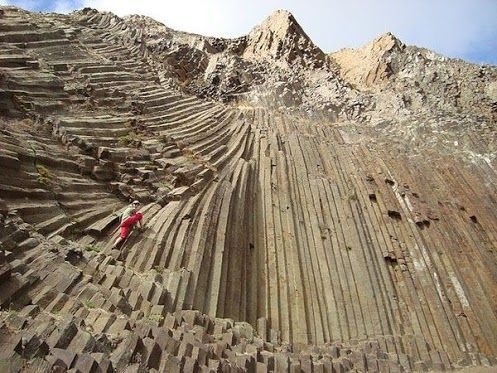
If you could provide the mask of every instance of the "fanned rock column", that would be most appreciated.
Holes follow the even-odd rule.
[[[497,353],[497,261],[497,226],[495,100],[496,67],[472,65],[404,44],[388,33],[359,50],[343,50],[327,56],[313,43],[290,13],[278,10],[245,36],[231,40],[177,32],[145,16],[120,17],[87,8],[68,15],[30,13],[14,7],[0,7],[0,352],[0,367],[14,371],[88,371],[247,372],[440,371],[472,366],[495,366]],[[121,247],[114,248],[121,214],[133,199],[141,200],[145,230],[133,230]]]

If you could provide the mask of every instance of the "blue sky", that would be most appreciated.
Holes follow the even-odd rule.
[[[449,57],[455,57],[478,63],[497,64],[497,0],[305,0],[254,0],[250,1],[234,0],[212,0],[170,1],[142,0],[138,1],[116,0],[0,0],[0,4],[9,4],[36,11],[55,11],[64,13],[87,6],[102,10],[111,11],[121,16],[129,14],[144,14],[152,17],[168,26],[179,30],[214,36],[234,37],[246,34],[252,28],[276,9],[285,9],[292,12],[304,29],[317,45],[327,53],[345,47],[358,48],[381,34],[390,31],[401,39],[404,43],[428,48]]]

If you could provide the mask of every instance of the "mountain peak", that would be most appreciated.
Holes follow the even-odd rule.
[[[247,47],[244,54],[247,57],[258,59],[269,59],[274,60],[292,65],[297,64],[309,67],[318,67],[322,66],[325,59],[325,55],[312,41],[299,24],[293,15],[288,10],[276,10],[259,25],[252,29],[247,38]]]
[[[331,54],[331,56],[340,66],[345,79],[357,85],[364,85],[368,86],[382,82],[385,83],[394,72],[389,61],[389,56],[397,52],[401,52],[405,49],[405,45],[394,35],[390,31],[374,39],[359,49],[343,49],[337,52]]]
[[[402,50],[405,46],[403,42],[390,32],[386,32],[375,39],[362,48],[366,49],[370,48],[372,50],[385,52],[389,51],[393,49]]]
[[[392,32],[389,31],[385,33],[376,38],[375,40],[386,39],[395,41],[400,42],[401,42],[400,39],[395,36]]]
[[[292,13],[288,11],[283,9],[278,9],[280,10],[276,10],[267,17],[263,22],[264,23],[271,23],[275,22],[280,23],[284,23],[286,22],[291,23],[296,22],[296,20]]]

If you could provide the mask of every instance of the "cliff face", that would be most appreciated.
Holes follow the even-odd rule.
[[[359,50],[345,49],[339,51],[331,54],[331,56],[340,66],[341,73],[346,80],[357,86],[370,87],[376,84],[385,84],[388,80],[396,71],[398,67],[393,65],[392,56],[396,54],[402,54],[405,50],[405,45],[389,32],[374,40]]]
[[[323,52],[315,45],[305,33],[295,19],[292,14],[286,11],[278,10],[269,17],[260,25],[254,28],[247,37],[247,46],[243,54],[244,59],[268,59],[277,63],[286,63],[290,65],[296,64],[306,67],[320,67],[324,64],[325,56]]]
[[[355,86],[362,89],[383,90],[389,95],[401,96],[406,106],[413,110],[423,110],[429,114],[436,110],[452,113],[470,113],[477,116],[481,115],[492,121],[496,121],[496,98],[492,91],[497,79],[496,67],[474,65],[458,60],[449,59],[428,50],[412,46],[406,46],[391,34],[385,34],[358,50],[342,50],[329,55],[340,67],[340,73],[343,78]]]
[[[246,36],[231,40],[178,32],[144,16],[119,17],[87,8],[67,15],[29,13],[9,6],[0,8],[0,274],[0,363],[15,370],[75,369],[81,371],[303,371],[446,370],[472,365],[495,365],[497,353],[497,289],[496,98],[497,67],[476,66],[404,44],[389,33],[358,50],[343,50],[327,56],[312,42],[289,12],[277,11]],[[134,231],[121,248],[113,249],[119,215],[133,198],[143,202],[145,231]]]

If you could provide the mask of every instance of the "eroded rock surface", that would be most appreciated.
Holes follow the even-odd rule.
[[[13,7],[0,7],[0,371],[253,372],[436,371],[497,364],[497,235],[496,150],[497,68],[444,58],[424,49],[405,45],[389,33],[358,50],[344,50],[327,55],[315,46],[290,13],[279,10],[244,37],[229,39],[206,37],[173,30],[145,16],[124,17],[85,8],[69,15],[29,13]],[[146,230],[133,232],[120,251],[112,249],[120,213],[131,199],[142,200]]]

